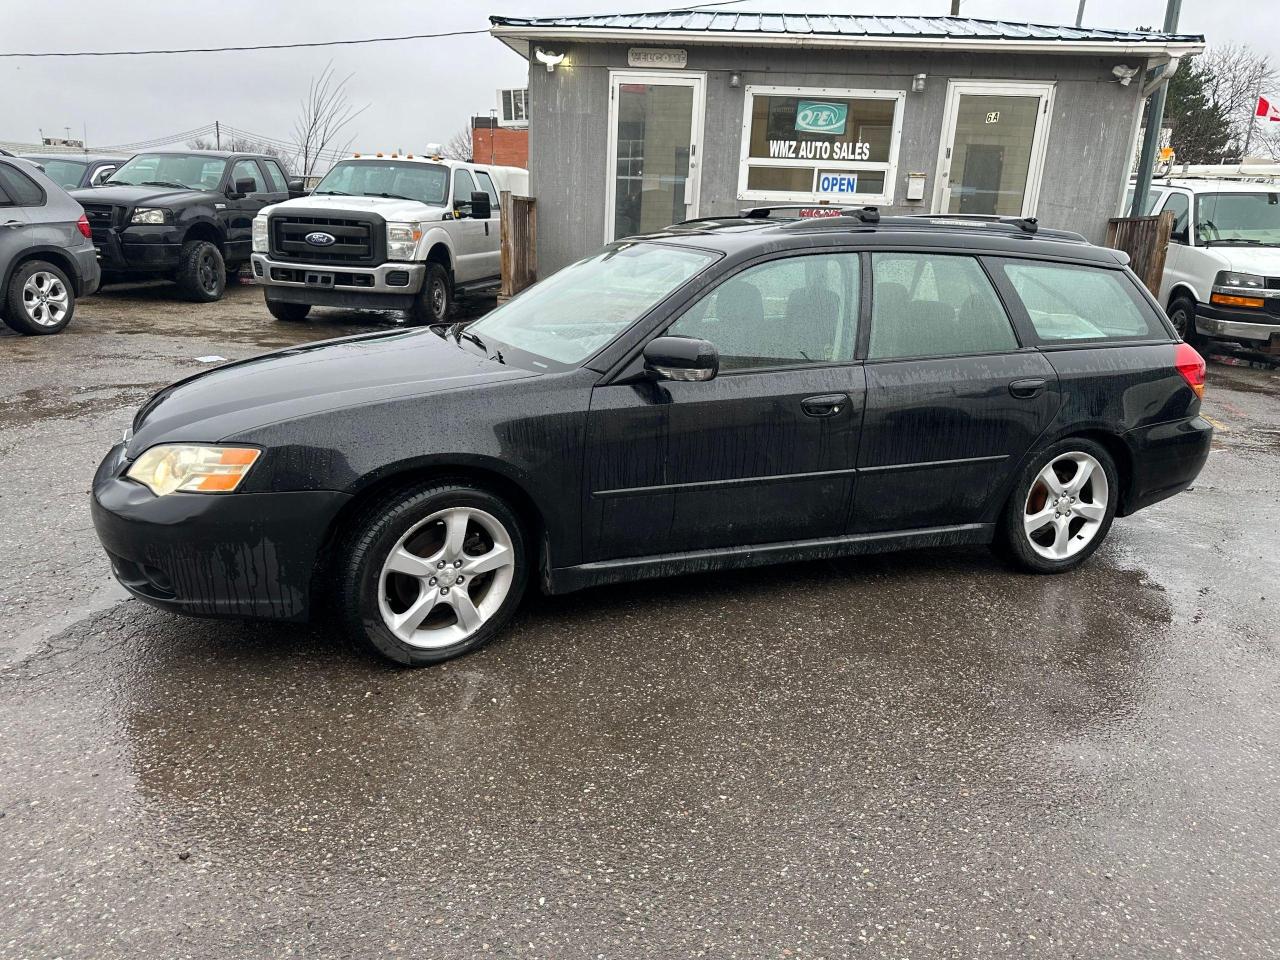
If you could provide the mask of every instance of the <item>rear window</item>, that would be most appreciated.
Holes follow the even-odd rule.
[[[1167,333],[1128,276],[1120,271],[1084,266],[1025,261],[1004,260],[1000,266],[1026,311],[1038,338],[1047,342],[1064,342],[1082,340],[1167,338]]]

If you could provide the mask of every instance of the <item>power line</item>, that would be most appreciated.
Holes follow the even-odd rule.
[[[425,34],[324,41],[200,48],[184,48],[141,50],[51,52],[0,52],[0,58],[101,57],[211,53],[345,46],[455,37],[469,35],[486,34],[490,31],[486,28]]]

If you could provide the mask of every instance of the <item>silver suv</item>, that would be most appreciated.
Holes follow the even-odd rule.
[[[73,318],[77,297],[91,295],[100,285],[100,270],[87,219],[80,205],[32,163],[0,156],[0,318],[12,329],[23,334],[50,334],[62,331]]]

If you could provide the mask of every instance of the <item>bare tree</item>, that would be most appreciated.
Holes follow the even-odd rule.
[[[1276,139],[1255,128],[1254,114],[1258,98],[1276,90],[1278,77],[1277,72],[1268,55],[1256,53],[1246,45],[1224,44],[1206,50],[1198,65],[1206,75],[1205,92],[1210,102],[1220,107],[1227,120],[1229,128],[1228,154],[1223,159],[1241,158]],[[1263,142],[1259,142],[1260,131]]]
[[[444,145],[444,152],[446,157],[469,162],[473,160],[473,142],[470,124],[456,131]]]
[[[353,139],[350,135],[343,140],[345,129],[368,105],[358,108],[351,104],[346,88],[352,73],[338,80],[330,62],[320,74],[312,79],[306,97],[302,100],[294,128],[294,140],[299,170],[302,177],[312,177],[321,162],[348,151]]]
[[[287,151],[275,145],[245,137],[235,135],[222,137],[220,149],[214,141],[207,138],[199,138],[188,141],[188,145],[191,149],[200,150],[222,149],[227,151],[262,154],[276,158],[281,164],[287,174],[291,171],[292,160]]]

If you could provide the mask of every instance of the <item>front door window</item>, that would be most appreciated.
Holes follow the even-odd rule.
[[[697,138],[701,106],[701,78],[655,77],[645,75],[615,74],[612,89],[612,199],[610,240],[655,231],[694,215]]]

